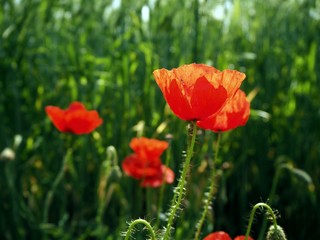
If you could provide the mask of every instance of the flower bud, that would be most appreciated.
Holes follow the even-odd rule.
[[[115,165],[117,166],[113,166],[110,173],[110,179],[115,181],[119,180],[122,176],[122,173],[119,167],[120,166]]]
[[[11,161],[15,159],[15,152],[10,148],[5,148],[0,154],[0,160],[7,161]]]
[[[277,228],[274,227],[274,225],[271,225],[268,231],[266,238],[266,240],[287,240],[287,239],[284,232],[283,228],[277,225]]]

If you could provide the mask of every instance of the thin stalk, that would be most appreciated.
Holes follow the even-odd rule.
[[[274,228],[277,229],[278,227],[275,214],[274,213],[272,209],[268,204],[264,203],[257,203],[253,208],[251,212],[248,226],[247,231],[245,236],[245,240],[249,240],[248,239],[251,229],[254,218],[255,213],[258,208],[262,207],[267,209],[272,218],[273,224],[274,224]]]
[[[194,120],[192,123],[192,132],[191,141],[187,151],[187,153],[185,161],[183,165],[183,169],[181,175],[179,179],[178,185],[174,192],[174,195],[171,204],[168,221],[163,239],[165,240],[169,239],[171,229],[174,219],[176,216],[177,211],[179,208],[184,195],[184,190],[186,183],[186,177],[189,167],[191,158],[192,158],[195,143],[197,128],[196,123]]]
[[[194,0],[194,31],[193,48],[193,58],[194,62],[198,62],[199,60],[199,53],[198,49],[199,41],[199,30],[200,26],[199,22],[200,18],[199,9],[199,2],[198,0]]]
[[[155,226],[158,227],[160,223],[160,217],[162,209],[162,205],[164,193],[165,188],[166,184],[162,184],[161,187],[159,197],[158,203],[157,216],[157,221]],[[166,151],[166,159],[165,166],[167,166],[168,167],[170,163],[170,156],[169,151]],[[165,180],[165,175],[164,178]]]
[[[125,240],[128,240],[131,234],[131,232],[136,224],[144,224],[149,231],[151,235],[151,239],[154,240],[156,240],[155,233],[152,227],[149,222],[143,219],[137,219],[132,222],[131,223],[129,226],[128,231],[127,231],[125,236]]]
[[[195,237],[195,240],[198,240],[201,232],[202,226],[206,218],[211,202],[212,197],[215,187],[215,180],[216,176],[215,171],[215,165],[217,161],[219,150],[220,143],[221,139],[221,133],[218,133],[217,138],[217,142],[215,148],[215,155],[213,164],[213,168],[211,178],[209,189],[209,191],[203,195],[205,196],[204,203],[205,204],[203,210],[200,220],[197,225]]]
[[[275,175],[273,179],[272,185],[269,196],[268,201],[269,204],[272,204],[273,199],[275,194],[279,179],[280,173],[282,169],[282,167],[278,167],[276,171]],[[267,221],[268,220],[264,219],[262,225],[259,235],[258,239],[261,240],[263,239],[267,228]]]
[[[120,174],[121,175],[120,171],[118,168],[118,159],[117,152],[114,146],[108,146],[106,149],[106,158],[102,164],[102,166],[100,169],[99,184],[97,192],[98,194],[98,209],[96,218],[97,222],[98,225],[102,227],[103,223],[102,222],[103,215],[105,210],[108,205],[115,188],[113,184],[110,184],[110,178],[113,173],[113,175]]]
[[[70,152],[71,154],[71,150],[69,151],[68,151],[64,158],[62,165],[55,179],[51,188],[47,194],[46,197],[44,206],[43,219],[43,223],[48,223],[48,218],[50,206],[53,199],[54,194],[57,188],[61,182],[64,177],[67,168]]]
[[[152,191],[151,188],[146,188],[145,200],[146,202],[146,210],[144,214],[146,215],[151,214],[152,214],[152,195],[153,195],[151,191]]]

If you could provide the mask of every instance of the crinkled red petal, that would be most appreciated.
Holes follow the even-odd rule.
[[[197,122],[197,124],[200,128],[207,129],[211,130],[215,132],[221,132],[231,130],[240,126],[244,126],[247,122],[249,118],[250,112],[250,104],[246,98],[246,96],[244,92],[239,89],[236,93],[219,112],[215,115]]]

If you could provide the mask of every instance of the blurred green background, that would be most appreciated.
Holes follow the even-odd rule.
[[[139,217],[148,219],[154,224],[159,189],[141,189],[137,181],[121,175],[106,153],[106,147],[113,145],[117,151],[119,163],[131,152],[129,145],[131,138],[140,135],[170,140],[170,147],[163,156],[163,161],[170,159],[170,166],[178,175],[187,141],[186,123],[174,116],[167,107],[152,75],[153,70],[164,67],[169,69],[193,62],[209,64],[221,70],[227,68],[236,69],[246,73],[247,77],[241,87],[247,94],[253,91],[257,93],[251,104],[251,116],[246,126],[223,134],[218,167],[219,179],[212,212],[203,227],[203,236],[215,230],[225,230],[233,236],[244,234],[252,205],[260,201],[267,202],[279,212],[278,223],[285,229],[288,239],[320,239],[319,177],[320,173],[320,0],[224,0],[134,0],[1,0],[0,11],[0,148],[2,152],[0,166],[0,239],[122,239],[119,234],[126,230],[128,221]],[[192,239],[195,225],[201,213],[201,197],[206,188],[214,153],[215,133],[199,131],[195,155],[193,159],[184,211],[177,223],[173,239]],[[97,109],[105,122],[93,134],[81,136],[70,136],[57,131],[44,112],[45,105],[55,105],[65,109],[74,99],[83,102],[88,109]],[[49,224],[41,224],[45,198],[66,156],[71,159],[68,170],[53,199],[49,213]],[[256,217],[251,236],[258,240],[264,218],[262,214]],[[166,210],[172,195],[172,186],[166,186],[163,206]],[[13,150],[14,156],[6,155],[5,148]],[[144,239],[144,234],[137,233],[137,238]]]

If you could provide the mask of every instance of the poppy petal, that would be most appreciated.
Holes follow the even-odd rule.
[[[207,129],[211,130],[215,132],[221,132],[231,130],[240,126],[244,126],[247,122],[249,118],[250,112],[250,104],[246,97],[245,93],[239,89],[236,93],[219,112],[215,115],[205,119],[198,121],[197,124],[200,128]]]
[[[222,231],[218,231],[213,233],[212,233],[206,236],[203,240],[232,240],[228,233]]]
[[[165,149],[167,149],[169,145],[168,142],[155,139],[151,139],[142,137],[138,138],[133,138],[130,143],[130,146],[133,150],[140,158],[145,159],[151,160],[155,160],[159,159],[159,158]],[[160,163],[159,161],[159,165],[161,165]]]
[[[85,110],[86,112],[86,109],[84,105],[80,102],[74,101],[76,102],[73,102],[71,103],[66,111],[67,112],[78,110]]]
[[[227,69],[220,73],[220,84],[224,86],[228,93],[228,98],[232,97],[236,92],[239,88],[242,82],[246,77],[247,76],[243,73],[235,70],[231,70]]]
[[[238,236],[233,239],[235,240],[245,240],[245,236],[243,234],[242,236]],[[248,240],[252,240],[254,239],[249,236],[248,237]]]
[[[160,178],[158,177],[154,177],[155,176],[151,177],[147,178],[149,177],[147,177],[142,180],[140,184],[143,187],[151,187],[155,188],[159,187],[163,184],[163,180],[160,176]]]
[[[183,120],[191,120],[195,118],[195,117],[191,109],[190,105],[188,101],[188,96],[186,96],[184,88],[180,88],[178,83],[176,79],[173,79],[170,84],[168,88],[168,90],[165,96],[165,98],[167,102],[171,109],[174,113],[176,115]]]
[[[123,162],[122,161],[122,166],[125,172],[128,176],[131,176],[137,179],[140,179],[148,177],[152,177],[160,174],[160,179],[162,174],[161,167],[161,162],[160,160],[156,161],[160,163],[160,165],[156,164],[152,165],[152,161],[144,161],[136,154],[132,154],[125,158]]]
[[[143,177],[143,174],[141,174],[141,166],[139,166],[139,158],[137,155],[133,154],[128,156],[127,156],[122,163],[122,166],[123,170],[127,175],[137,179],[139,179]]]
[[[194,84],[196,80],[203,76],[210,75],[217,75],[221,73],[220,71],[211,66],[205,65],[206,64],[201,64],[191,63],[193,64],[184,65],[177,68],[172,69],[173,75],[174,73],[174,78],[183,80],[183,83],[188,92],[191,93],[193,90]],[[210,79],[213,81],[210,81],[216,89],[220,83],[218,78],[214,79]]]
[[[54,125],[59,131],[63,132],[67,131],[66,124],[64,120],[64,113],[66,112],[58,107],[52,106],[48,106],[44,108],[46,109],[45,110],[50,119]]]
[[[174,179],[174,172],[169,168],[162,164],[160,172],[159,170],[158,173],[159,174],[155,174],[152,176],[148,176],[142,179],[141,186],[146,187],[157,187],[161,186],[164,182],[169,184],[173,183]]]
[[[194,119],[198,120],[209,117],[214,114],[225,104],[227,97],[227,92],[225,88],[220,85],[217,89],[203,76],[198,79],[195,83],[191,98],[191,104],[193,111],[195,108],[196,112],[194,114]]]
[[[171,80],[171,72],[164,68],[153,71],[153,73],[155,80],[163,94],[166,98],[167,89],[170,84]]]
[[[164,165],[162,165],[162,169],[164,181],[169,184],[173,183],[174,181],[175,175],[173,171],[168,167],[167,167]]]
[[[184,114],[187,112],[191,113],[191,109],[187,98],[183,88],[179,85],[182,82],[178,82],[180,78],[179,76],[174,76],[172,71],[163,68],[161,69],[155,70],[153,73],[155,80],[157,83],[160,89],[161,90],[166,101],[175,115],[184,120],[186,120],[193,119],[187,114],[188,115]]]
[[[103,121],[101,119],[96,111],[75,110],[74,111],[70,111],[66,114],[65,119],[67,126],[69,131],[75,134],[86,134],[91,132],[96,128],[101,125]]]

